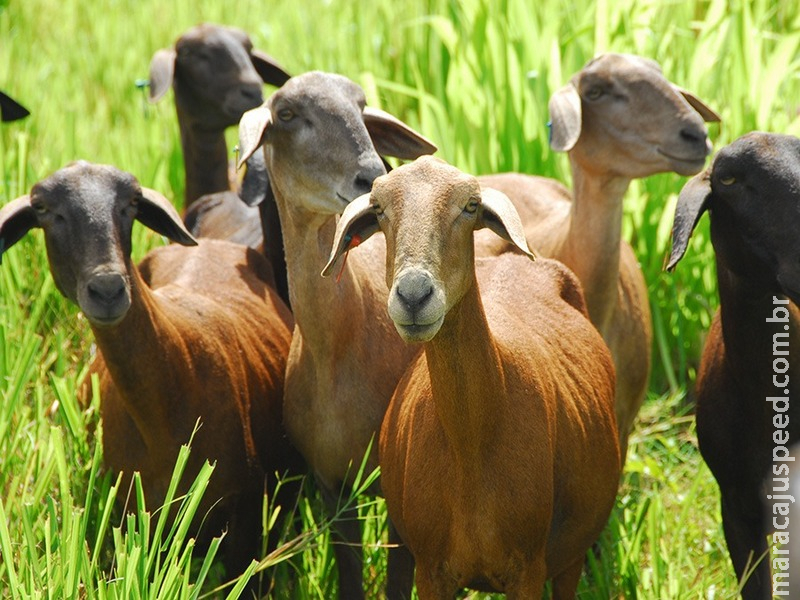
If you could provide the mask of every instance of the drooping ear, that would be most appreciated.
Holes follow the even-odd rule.
[[[26,108],[2,92],[0,92],[0,119],[4,122],[9,122],[21,119],[29,115],[30,113]]]
[[[481,195],[480,215],[476,226],[476,230],[485,227],[490,229],[502,238],[510,242],[531,259],[536,259],[528,246],[520,217],[516,209],[508,197],[502,192],[489,188],[483,188]]]
[[[550,115],[550,147],[557,151],[568,151],[572,149],[580,137],[582,124],[582,116],[581,99],[577,89],[573,84],[569,83],[551,96],[548,106]]]
[[[241,185],[239,196],[242,201],[249,206],[258,206],[265,200],[270,189],[269,177],[265,162],[264,152],[253,152],[245,162],[246,170]]]
[[[187,246],[198,245],[197,241],[186,228],[181,218],[173,206],[163,195],[156,191],[148,188],[142,188],[142,197],[139,202],[136,218],[145,226],[177,243]]]
[[[362,114],[364,122],[377,153],[381,155],[391,156],[406,160],[412,160],[424,155],[435,153],[438,149],[435,144],[392,115],[382,110],[371,107],[365,107]]]
[[[259,75],[265,83],[277,87],[281,87],[291,77],[276,60],[267,54],[257,49],[253,49],[250,53],[251,62]]]
[[[678,93],[680,93],[689,104],[702,117],[705,122],[720,122],[721,118],[718,114],[695,95],[673,84],[673,86]]]
[[[9,248],[22,238],[29,230],[39,225],[38,224],[35,212],[31,205],[29,195],[25,195],[9,202],[0,209],[0,263],[2,260],[2,256],[5,250]]]
[[[684,186],[679,195],[673,222],[672,235],[672,250],[666,267],[666,271],[672,271],[685,253],[692,233],[700,218],[708,207],[712,194],[710,178],[710,170],[706,170],[689,180]]]
[[[337,224],[330,257],[321,274],[324,277],[330,275],[334,265],[341,256],[348,250],[362,243],[379,230],[377,216],[371,202],[371,195],[367,193],[356,198],[347,205]]]
[[[172,85],[174,73],[176,54],[175,49],[161,49],[156,52],[151,59],[149,75],[149,102],[154,103],[161,99],[166,93]]]
[[[272,121],[272,117],[270,109],[264,104],[244,113],[239,124],[239,150],[240,154],[237,166],[238,169],[249,159],[256,150],[262,148],[264,135]]]

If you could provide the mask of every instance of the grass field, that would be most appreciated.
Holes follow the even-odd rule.
[[[0,204],[27,192],[34,183],[75,158],[114,164],[171,198],[182,199],[183,167],[172,98],[150,107],[135,82],[145,77],[153,51],[171,45],[182,31],[204,20],[246,28],[257,47],[272,54],[293,74],[315,69],[343,73],[364,86],[370,103],[390,111],[438,143],[442,157],[472,174],[516,170],[569,180],[567,159],[547,149],[547,98],[594,55],[604,51],[632,52],[659,60],[669,79],[697,94],[722,115],[723,123],[710,129],[716,149],[753,128],[800,135],[800,4],[765,0],[575,0],[387,0],[158,1],[152,0],[0,0],[0,88],[24,103],[33,113],[27,120],[0,127]],[[54,289],[40,233],[33,233],[4,255],[0,271],[0,596],[6,598],[197,598],[223,583],[212,553],[205,559],[194,556],[181,528],[163,529],[160,510],[123,517],[112,498],[128,494],[101,467],[97,397],[87,411],[78,406],[74,395],[92,353],[92,334],[85,319]],[[600,561],[590,566],[580,588],[580,599],[723,599],[736,597],[737,585],[728,561],[719,518],[717,489],[696,448],[690,391],[702,342],[717,300],[713,257],[704,220],[676,274],[662,274],[675,200],[685,178],[661,174],[633,184],[626,199],[624,231],[638,254],[649,286],[655,335],[650,393],[633,436],[617,505],[602,539]],[[297,508],[308,533],[270,560],[282,562],[275,593],[276,598],[332,598],[336,587],[334,561],[314,496]],[[383,502],[361,497],[369,556],[365,570],[375,596],[382,587],[385,568]],[[140,257],[163,240],[139,227],[134,234],[134,255]],[[239,589],[230,585],[215,595],[236,597]],[[184,501],[187,517],[197,497]]]

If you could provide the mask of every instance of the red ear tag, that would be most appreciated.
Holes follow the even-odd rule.
[[[341,267],[338,274],[337,273],[336,281],[337,285],[339,283],[343,273],[346,264],[347,258],[351,249],[357,247],[362,241],[361,237],[357,233],[351,237],[347,236],[350,238],[348,242]]]

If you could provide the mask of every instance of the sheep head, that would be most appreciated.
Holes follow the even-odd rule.
[[[374,179],[387,171],[378,153],[405,158],[413,158],[436,150],[436,146],[394,117],[383,111],[367,107],[363,90],[356,84],[343,76],[318,72],[310,72],[291,79],[262,106],[246,113],[240,123],[240,165],[263,145],[267,170],[278,195],[301,204],[303,209],[326,215],[340,214],[351,200],[370,191]]]
[[[57,287],[64,296],[78,305],[93,325],[110,326],[119,322],[125,315],[131,303],[130,274],[131,233],[134,219],[180,244],[193,245],[197,243],[185,228],[179,216],[167,199],[155,191],[141,187],[134,177],[113,167],[80,161],[69,165],[36,184],[29,194],[13,200],[0,210],[0,249],[7,249],[34,227],[43,228],[50,268]]]
[[[170,86],[174,86],[178,110],[200,128],[221,129],[237,124],[244,112],[257,106],[263,101],[262,88],[263,82],[280,87],[290,77],[273,58],[254,48],[248,35],[240,29],[205,23],[190,29],[177,40],[174,48],[160,50],[155,53],[150,64],[150,102],[156,102],[165,95]]]
[[[740,275],[750,284],[787,295],[796,303],[800,302],[800,240],[797,235],[800,224],[800,139],[787,135],[753,132],[741,137],[720,151],[709,168],[689,181],[680,192],[673,225],[672,249],[667,268],[671,271],[685,254],[691,235],[702,214],[707,210],[712,214],[711,228],[712,240],[718,260],[722,259],[728,269]]]
[[[345,211],[337,226],[332,253],[323,275],[328,274],[339,257],[353,245],[353,240],[363,241],[379,229],[385,234],[387,243],[386,280],[390,289],[388,311],[400,335],[408,342],[423,342],[434,338],[449,311],[474,283],[474,251],[473,232],[486,226],[531,257],[519,216],[508,198],[500,192],[481,188],[476,178],[468,175],[434,157],[422,157],[412,163],[403,166],[376,180],[373,190],[352,202]]]
[[[588,171],[600,171],[627,178],[645,177],[655,173],[673,171],[682,175],[693,175],[701,170],[711,149],[704,121],[720,121],[719,116],[696,97],[672,84],[664,77],[658,63],[634,55],[604,54],[591,61],[571,79],[570,83],[553,95],[549,104],[551,119],[551,146],[558,151],[569,151],[572,158]]]

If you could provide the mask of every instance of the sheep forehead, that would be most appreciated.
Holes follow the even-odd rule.
[[[365,104],[365,96],[362,88],[352,81],[340,75],[316,71],[312,71],[289,79],[280,90],[272,96],[276,98],[293,98],[324,106],[339,104],[353,104],[362,109]]]
[[[590,62],[572,78],[573,85],[580,89],[583,82],[590,82],[603,81],[621,86],[653,87],[662,92],[669,90],[670,94],[677,97],[668,81],[664,76],[658,63],[650,59],[634,55],[624,54],[603,54]]]
[[[800,184],[800,140],[790,135],[756,132],[752,132],[741,137],[722,149],[714,160],[713,173],[716,179],[732,177],[745,178],[755,184],[788,186],[790,192],[797,195]]]
[[[176,42],[175,47],[178,52],[204,47],[215,49],[228,49],[242,46],[248,53],[252,48],[252,43],[248,35],[242,29],[206,23],[194,27],[185,32]]]
[[[393,227],[417,234],[429,233],[433,231],[442,231],[439,226],[452,212],[460,211],[470,198],[480,198],[480,187],[477,179],[432,156],[424,156],[414,162],[401,166],[375,181],[372,198],[392,217]]]
[[[96,221],[99,211],[106,212],[105,208],[110,207],[120,200],[128,200],[133,196],[141,193],[141,188],[134,177],[109,165],[90,164],[84,161],[79,161],[66,166],[34,186],[31,193],[32,198],[45,201],[52,205],[66,206],[84,212],[89,221]]]

